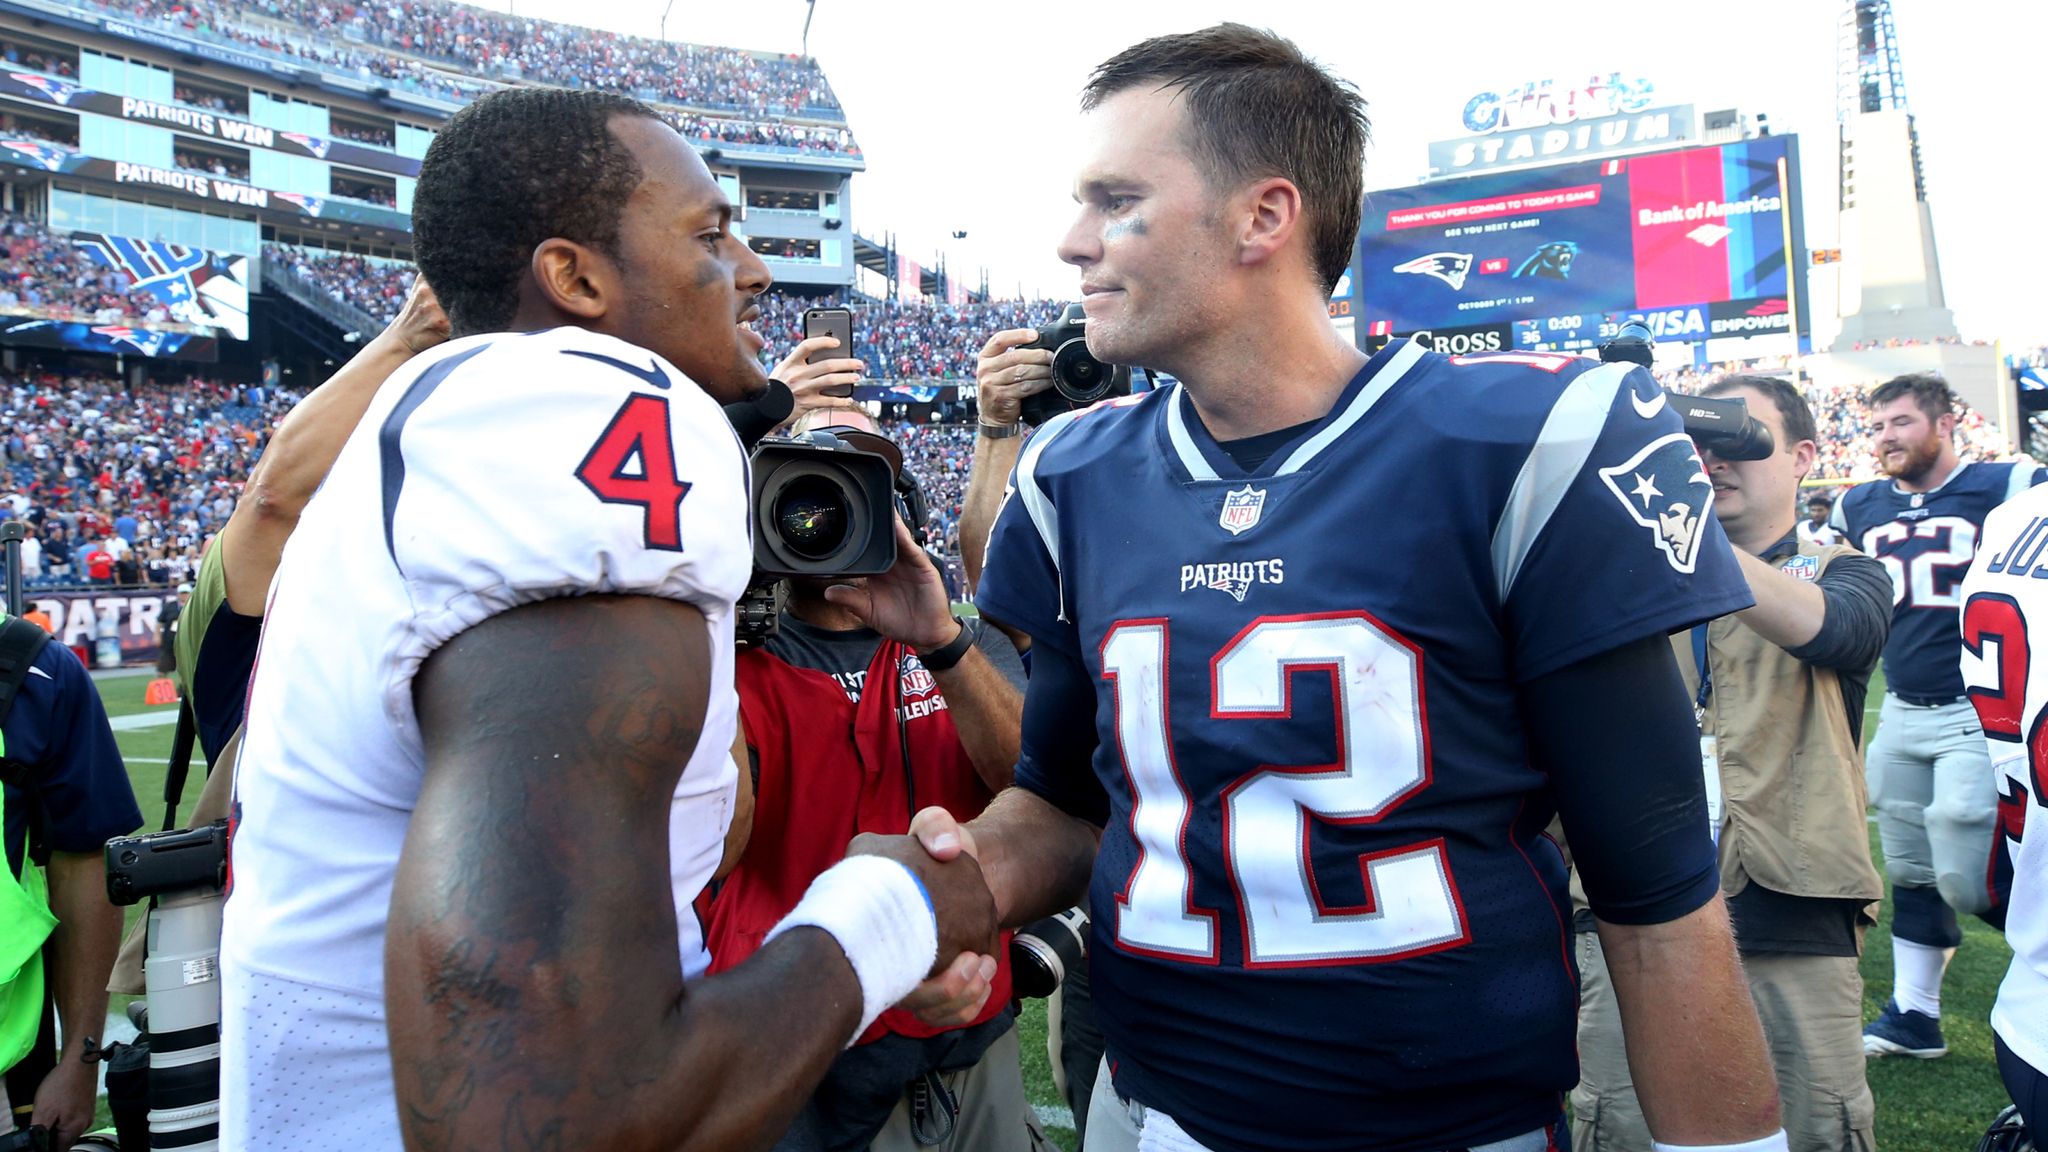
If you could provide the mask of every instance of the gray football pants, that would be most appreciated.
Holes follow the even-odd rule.
[[[1973,706],[1966,702],[1930,707],[1909,704],[1888,693],[1884,697],[1878,729],[1866,755],[1868,793],[1876,810],[1887,876],[1894,885],[1937,888],[1944,901],[1959,914],[1975,914],[1988,910],[1987,872],[1996,817],[1997,789],[1985,739]]]

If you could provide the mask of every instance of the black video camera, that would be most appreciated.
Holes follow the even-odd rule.
[[[107,890],[110,901],[117,906],[129,906],[146,898],[195,889],[226,887],[228,820],[221,819],[199,828],[112,839],[106,845]]]
[[[1089,323],[1080,302],[1067,304],[1057,321],[1038,330],[1037,339],[1020,347],[1053,350],[1052,388],[1022,399],[1019,416],[1024,423],[1036,426],[1066,411],[1086,407],[1109,397],[1128,395],[1131,389],[1131,370],[1125,366],[1112,366],[1092,356],[1085,343],[1085,326]]]
[[[756,580],[800,576],[858,576],[885,573],[897,559],[894,529],[896,470],[887,452],[894,448],[882,436],[842,429],[762,439],[752,454],[752,507]]]
[[[1680,412],[1686,433],[1700,448],[1708,450],[1724,460],[1764,460],[1776,450],[1770,430],[1748,413],[1746,401],[1740,398],[1695,396],[1667,390],[1672,404]],[[1625,323],[1614,338],[1597,349],[1602,363],[1631,362],[1647,370],[1654,365],[1654,338],[1648,327],[1637,320]]]

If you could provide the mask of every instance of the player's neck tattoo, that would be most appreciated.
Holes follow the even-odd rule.
[[[1105,241],[1117,240],[1130,236],[1144,236],[1148,234],[1148,226],[1143,218],[1133,216],[1120,220],[1111,222],[1104,230],[1103,237]]]

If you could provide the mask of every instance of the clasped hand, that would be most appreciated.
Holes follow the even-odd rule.
[[[972,833],[942,808],[930,807],[916,813],[907,836],[860,835],[852,843],[849,854],[871,854],[893,859],[909,867],[925,885],[936,914],[940,947],[933,974],[897,1007],[912,1011],[923,1023],[937,1028],[967,1025],[980,1014],[991,991],[998,966],[995,950],[1000,944],[996,906],[978,862]]]

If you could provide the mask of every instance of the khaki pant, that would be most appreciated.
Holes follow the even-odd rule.
[[[1856,958],[1772,953],[1744,954],[1743,966],[1775,1068],[1785,1128],[1793,1152],[1874,1152],[1874,1101],[1866,1081],[1861,1035],[1862,984]],[[1618,1006],[1596,934],[1580,933],[1576,943],[1582,982],[1578,1041],[1582,1078],[1571,1094],[1573,1112],[1572,1145],[1576,1152],[1650,1152],[1651,1140],[1628,1069]]]
[[[1021,1076],[1019,1030],[1013,1026],[994,1042],[975,1066],[940,1077],[961,1108],[950,1139],[933,1146],[918,1145],[913,1134],[909,1097],[899,1103],[870,1146],[870,1152],[926,1152],[928,1147],[950,1152],[1037,1152],[1054,1148],[1043,1136],[1034,1112],[1025,1097]]]

